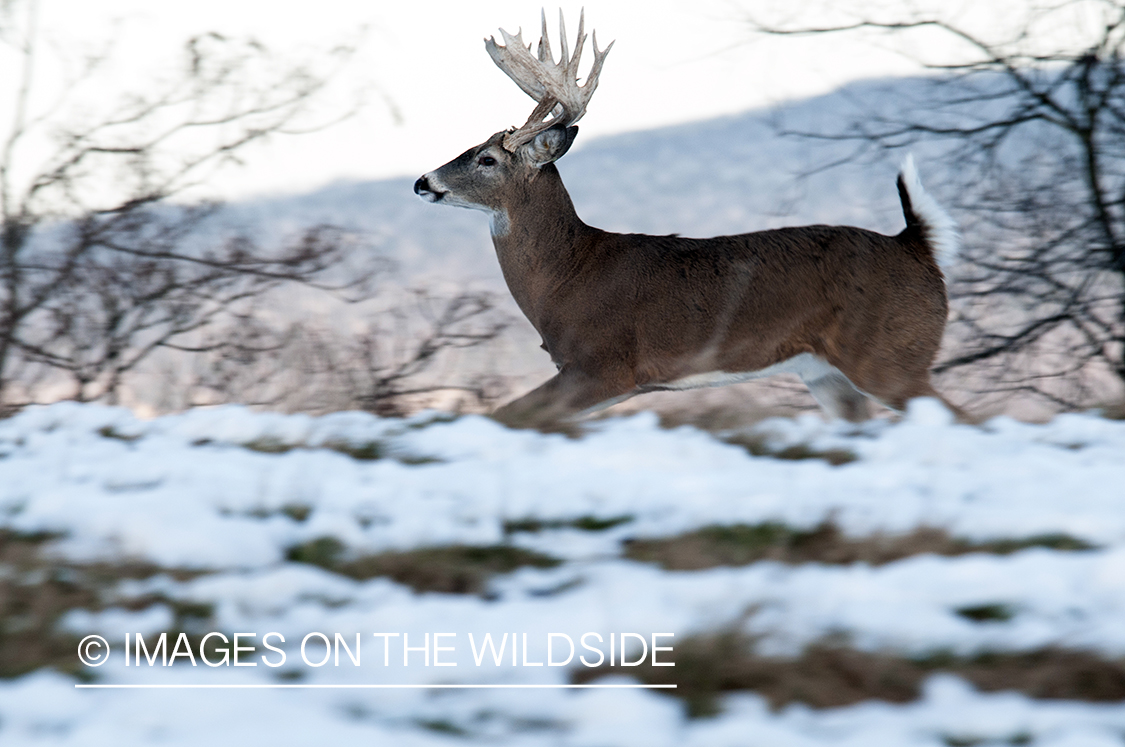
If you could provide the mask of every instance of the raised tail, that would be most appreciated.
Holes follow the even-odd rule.
[[[917,174],[912,155],[908,154],[904,160],[900,173],[897,178],[897,186],[908,230],[912,228],[919,229],[934,253],[934,257],[940,268],[947,273],[957,260],[960,247],[960,237],[956,224],[951,216],[924,189]]]

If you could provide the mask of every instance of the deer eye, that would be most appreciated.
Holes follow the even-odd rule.
[[[490,167],[496,165],[497,161],[494,157],[485,155],[486,156],[481,156],[478,160],[478,164],[483,166]]]

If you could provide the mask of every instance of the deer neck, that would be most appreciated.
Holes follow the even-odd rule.
[[[542,301],[574,272],[592,229],[581,221],[554,165],[548,164],[540,169],[535,177],[508,196],[501,210],[494,211],[492,219],[492,236],[498,259],[509,289],[523,312],[536,327],[540,326]]]

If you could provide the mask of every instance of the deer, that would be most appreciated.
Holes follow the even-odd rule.
[[[493,62],[537,104],[524,125],[499,132],[414,182],[414,192],[428,202],[483,211],[490,216],[491,235],[503,277],[517,305],[541,337],[558,373],[539,387],[493,412],[495,419],[514,427],[535,427],[577,419],[642,393],[726,385],[783,373],[797,374],[828,417],[860,422],[870,417],[870,400],[901,413],[912,397],[937,397],[962,421],[968,416],[939,395],[930,383],[930,370],[941,343],[949,308],[944,270],[956,260],[960,238],[954,221],[923,188],[911,157],[907,156],[896,182],[906,226],[894,237],[851,226],[807,225],[710,238],[613,233],[587,225],[579,217],[554,163],[570,150],[612,44],[600,51],[594,32],[593,62],[583,85],[578,84],[578,67],[586,38],[582,13],[573,56],[568,51],[565,23],[560,10],[561,56],[554,61],[544,12],[537,56],[523,42],[522,29],[513,36],[500,28],[503,45],[490,36],[484,43]]]

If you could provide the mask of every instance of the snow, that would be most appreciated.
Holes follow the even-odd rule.
[[[1043,425],[998,418],[979,426],[956,425],[938,402],[919,400],[900,422],[826,423],[817,416],[763,421],[749,433],[776,451],[792,445],[850,451],[858,459],[842,466],[757,456],[691,427],[661,429],[650,413],[596,422],[582,439],[506,429],[485,417],[424,413],[403,421],[350,412],[312,418],[221,406],[143,421],[124,409],[69,403],[30,408],[0,424],[0,528],[60,534],[49,550],[76,561],[131,559],[205,572],[182,581],[165,574],[118,584],[117,601],[153,596],[165,601],[140,610],[70,611],[58,624],[76,636],[102,634],[115,650],[106,666],[90,670],[101,684],[170,685],[564,684],[579,660],[581,636],[675,634],[656,643],[674,646],[687,635],[738,627],[758,637],[765,653],[791,654],[827,636],[842,637],[858,649],[906,654],[1029,651],[1051,646],[1125,655],[1125,424],[1090,414],[1063,415]],[[956,678],[938,674],[927,682],[922,699],[902,705],[872,702],[822,711],[796,705],[774,712],[755,694],[728,696],[718,717],[688,720],[679,701],[655,690],[423,689],[85,690],[61,674],[42,670],[0,683],[0,743],[67,745],[306,743],[312,740],[442,746],[472,740],[505,745],[935,745],[951,739],[1034,739],[1034,745],[1120,745],[1125,718],[1123,706],[1031,700],[1016,693],[980,693]],[[623,539],[670,536],[711,524],[778,522],[806,528],[830,519],[852,536],[938,526],[964,539],[1014,539],[1061,531],[1096,547],[1075,553],[1035,547],[1008,555],[914,556],[880,566],[775,563],[676,573],[622,557]],[[526,568],[494,579],[487,597],[416,592],[384,577],[360,581],[285,559],[289,547],[327,535],[355,555],[451,544],[492,545],[508,541],[565,560],[554,568]],[[126,634],[143,634],[149,650],[158,632],[171,630],[179,603],[212,605],[206,630],[242,634],[255,666],[124,666],[121,649]],[[300,641],[313,632],[362,643],[362,664],[312,666],[301,661]],[[569,666],[548,665],[547,634],[564,632],[579,646]],[[972,622],[955,613],[958,608],[996,604],[1013,612],[1009,621]],[[487,633],[506,640],[505,659],[475,664],[472,650]],[[275,669],[262,658],[265,634],[284,636],[285,664]],[[588,516],[629,519],[598,533],[564,525]],[[505,535],[505,523],[522,520],[555,521],[555,528]],[[386,457],[360,460],[344,452],[374,446]],[[600,684],[633,684],[626,666]],[[307,645],[313,662],[326,652],[315,639]],[[450,648],[429,666],[435,640]],[[520,643],[521,665],[510,664],[514,640]]]

